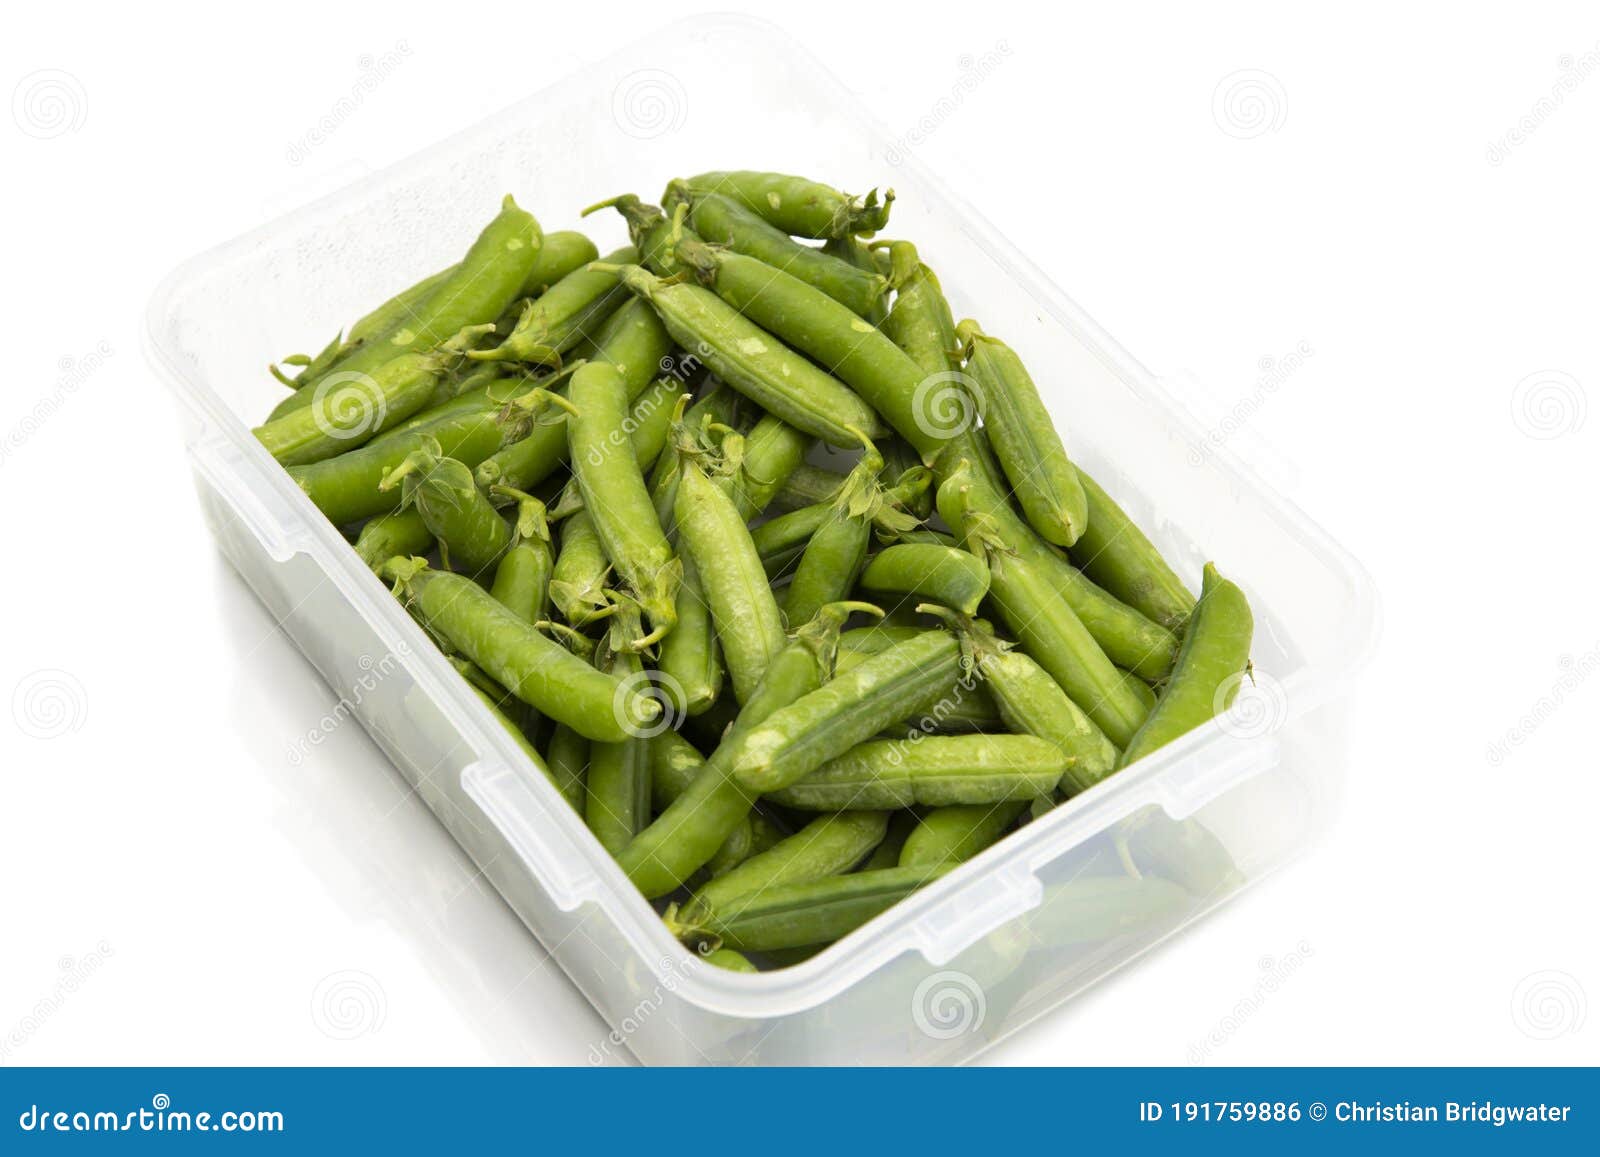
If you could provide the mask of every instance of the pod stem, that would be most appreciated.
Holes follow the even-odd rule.
[[[389,491],[406,479],[437,464],[443,457],[443,450],[437,439],[429,437],[416,448],[409,452],[400,463],[387,473],[380,481],[378,487],[379,491]]]

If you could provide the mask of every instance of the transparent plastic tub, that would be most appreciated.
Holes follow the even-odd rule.
[[[1298,852],[1326,821],[1341,776],[1345,689],[1376,638],[1375,596],[1365,572],[1310,521],[1220,451],[1195,454],[1205,434],[1162,387],[1006,241],[895,145],[815,59],[770,25],[720,16],[681,23],[387,170],[186,263],[165,279],[148,308],[150,358],[175,393],[203,512],[222,551],[331,686],[359,701],[357,717],[614,1030],[607,1048],[656,1064],[951,1063],[962,1061],[1138,956]],[[891,234],[913,238],[944,281],[958,316],[971,311],[1022,353],[1081,460],[1194,582],[1210,557],[1246,588],[1259,619],[1254,658],[1262,681],[1244,710],[1200,730],[1048,814],[809,961],[754,977],[717,971],[679,946],[562,799],[490,718],[404,610],[248,433],[280,393],[261,368],[294,346],[313,346],[396,289],[455,260],[509,190],[550,229],[575,227],[579,207],[624,190],[653,196],[672,175],[730,166],[804,172],[853,190],[889,183],[898,191]],[[1189,881],[1191,890],[1128,894],[1125,908],[1095,903],[1092,877],[1120,874],[1130,824],[1136,865]],[[1237,873],[1208,872],[1196,823],[1228,849]],[[624,239],[610,213],[588,221],[603,249]]]

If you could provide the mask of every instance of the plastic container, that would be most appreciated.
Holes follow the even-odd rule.
[[[1205,433],[1155,381],[1007,242],[896,146],[816,60],[769,25],[718,16],[681,23],[385,171],[184,264],[155,293],[148,316],[150,357],[175,392],[202,507],[220,548],[332,687],[358,701],[361,722],[615,1031],[601,1051],[629,1049],[646,1063],[949,1063],[961,1061],[1133,959],[1300,850],[1326,819],[1341,775],[1344,688],[1376,637],[1375,593],[1362,569],[1305,517],[1218,450],[1197,454]],[[1084,463],[1194,582],[1209,556],[1246,587],[1259,619],[1254,658],[1262,681],[1243,712],[1208,726],[1048,814],[808,962],[758,976],[723,973],[683,950],[552,788],[496,726],[417,626],[248,432],[280,394],[261,367],[293,347],[312,347],[400,287],[455,260],[509,190],[550,229],[573,227],[579,207],[624,190],[652,195],[673,175],[731,166],[809,173],[853,190],[891,182],[898,192],[892,235],[912,237],[943,279],[958,314],[971,307],[1023,354]],[[1191,879],[1192,892],[1160,887],[1098,908],[1081,902],[1088,878],[1122,871],[1118,838],[1139,822],[1130,855],[1142,870]],[[623,238],[610,214],[588,221],[603,249]],[[1225,844],[1237,873],[1206,867],[1210,836]]]

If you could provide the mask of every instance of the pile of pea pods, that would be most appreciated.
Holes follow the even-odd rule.
[[[799,176],[731,170],[671,181],[658,206],[626,193],[584,211],[620,213],[632,243],[604,256],[582,232],[547,232],[509,197],[459,262],[399,292],[314,355],[294,355],[272,370],[292,391],[254,433],[444,650],[490,712],[552,782],[675,933],[714,964],[743,971],[794,965],[1027,823],[1227,709],[1248,669],[1253,617],[1242,591],[1207,564],[1197,597],[1112,497],[1073,462],[1022,359],[974,319],[955,323],[938,278],[910,241],[884,239],[894,195],[855,197]],[[1227,854],[1202,827],[1175,833],[1231,878]],[[1130,861],[1123,844],[1127,883],[1153,871]]]

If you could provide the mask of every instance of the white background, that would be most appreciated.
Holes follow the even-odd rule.
[[[1600,18],[1591,2],[1410,13],[1395,4],[1341,4],[1314,18],[1274,4],[1169,5],[813,4],[769,12],[826,61],[896,134],[915,126],[960,75],[962,56],[1010,47],[1002,66],[918,147],[920,158],[1014,238],[1086,309],[1159,374],[1190,371],[1189,404],[1216,423],[1254,392],[1265,359],[1313,353],[1231,436],[1228,447],[1296,501],[1370,568],[1385,599],[1382,649],[1354,689],[1355,732],[1344,815],[1322,846],[1177,942],[992,1051],[995,1063],[1187,1063],[1197,1042],[1231,1023],[1208,1063],[1559,1063],[1600,1061],[1600,923],[1595,917],[1600,773],[1593,723],[1600,700],[1596,529],[1600,288]],[[209,545],[194,504],[171,409],[139,351],[144,301],[178,260],[425,146],[682,13],[644,5],[313,5],[284,0],[265,11],[25,5],[0,43],[0,85],[14,100],[0,127],[6,382],[0,390],[0,524],[6,535],[0,702],[0,1063],[585,1063],[606,1029],[354,725],[340,729],[297,768],[287,751],[336,702]],[[405,43],[403,63],[297,165],[289,151],[360,79],[362,62]],[[373,1005],[349,1040],[312,1009],[354,971]],[[1230,1023],[1268,957],[1306,959],[1258,1009]]]

